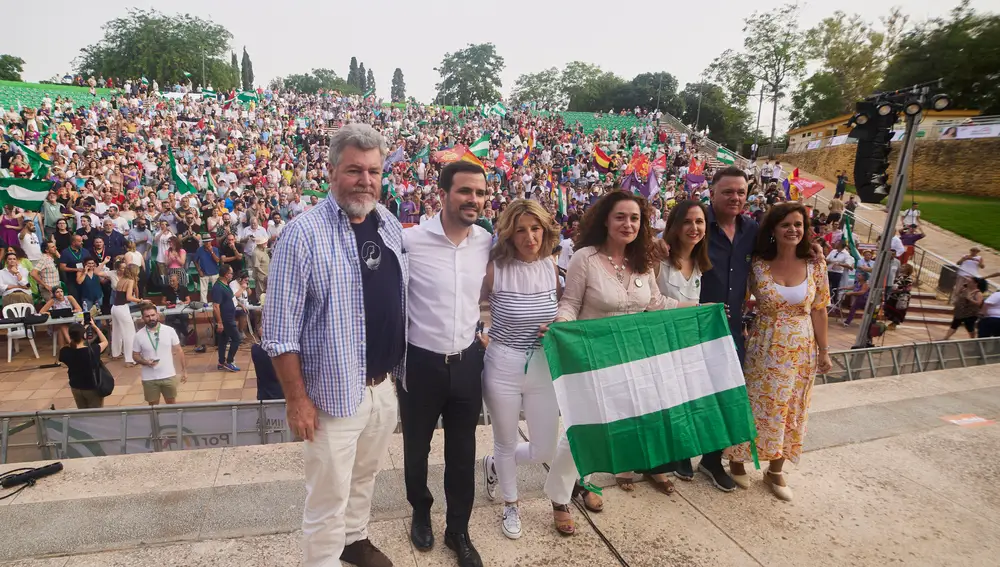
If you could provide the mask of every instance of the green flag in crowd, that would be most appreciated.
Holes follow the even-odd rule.
[[[193,186],[181,175],[177,165],[175,159],[172,149],[168,147],[168,155],[172,180],[175,183],[176,189],[179,193],[186,194],[192,194],[197,193],[197,189]]]
[[[469,151],[478,158],[483,158],[488,155],[490,147],[490,134],[487,132],[469,146]]]
[[[430,158],[429,157],[429,146],[423,146],[414,156],[411,160],[411,162],[415,162]]]
[[[9,138],[10,141],[25,154],[29,166],[33,172],[32,178],[38,180],[43,179],[48,176],[50,167],[52,166],[52,162],[46,159],[16,139]]]
[[[40,211],[47,196],[55,184],[48,181],[13,178],[0,178],[0,203],[17,207],[30,211]]]

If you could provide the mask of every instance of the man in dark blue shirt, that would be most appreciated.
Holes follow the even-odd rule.
[[[103,222],[104,231],[98,235],[104,240],[106,253],[112,258],[116,259],[120,256],[124,255],[126,251],[126,244],[124,236],[114,228],[114,219],[106,218]]]
[[[85,261],[93,257],[89,251],[83,245],[83,238],[79,235],[73,235],[71,238],[71,245],[61,252],[58,264],[63,283],[65,284],[67,295],[71,295],[75,297],[78,303],[82,304],[82,297],[79,292],[76,281],[77,273],[83,271]]]
[[[230,286],[233,276],[233,271],[231,267],[223,264],[220,268],[219,276],[212,289],[211,298],[215,317],[218,345],[218,362],[217,369],[235,372],[241,370],[233,364],[241,340],[236,320],[236,308],[233,300],[234,294]],[[226,357],[226,345],[229,345],[228,357]]]
[[[211,236],[202,236],[202,245],[194,254],[194,264],[199,274],[200,284],[200,294],[202,303],[207,303],[209,290],[215,283],[218,277],[221,258],[218,248],[212,246],[212,240]]]

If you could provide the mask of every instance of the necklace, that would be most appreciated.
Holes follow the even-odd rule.
[[[620,283],[624,282],[625,275],[626,261],[624,256],[620,265],[616,264],[615,263],[611,255],[608,255],[607,258],[612,267],[615,271],[615,275],[617,279]]]

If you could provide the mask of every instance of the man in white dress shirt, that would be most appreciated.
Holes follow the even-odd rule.
[[[438,183],[445,193],[441,213],[415,227],[403,231],[404,252],[409,259],[408,340],[405,376],[397,386],[401,414],[407,498],[413,509],[410,539],[419,551],[433,548],[434,538],[429,519],[433,498],[427,487],[429,446],[438,420],[442,418],[445,435],[445,491],[447,506],[445,544],[457,553],[460,567],[481,567],[482,562],[468,535],[468,524],[474,500],[475,434],[481,412],[483,355],[476,337],[480,316],[479,295],[487,267],[492,240],[491,234],[475,223],[484,207],[487,193],[485,173],[479,166],[461,160],[445,166]]]

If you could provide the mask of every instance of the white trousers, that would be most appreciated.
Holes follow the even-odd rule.
[[[544,485],[544,492],[553,503],[562,505],[570,502],[573,488],[579,476],[577,468],[572,455],[566,434],[562,433],[559,439],[554,457],[550,465],[550,469]]]
[[[375,387],[367,387],[362,401],[354,415],[342,418],[334,417],[319,411],[319,426],[312,442],[304,442],[304,458],[306,485],[306,496],[303,517],[303,566],[308,567],[341,567],[340,557],[345,546],[368,537],[367,531],[375,480],[385,458],[390,437],[397,424],[397,404],[391,377]]]
[[[208,295],[209,291],[217,280],[219,275],[214,275],[212,276],[204,276],[199,278],[200,288],[200,295],[202,303],[209,303]]]
[[[112,326],[111,348],[113,357],[121,356],[124,352],[125,363],[134,363],[133,354],[133,349],[135,334],[136,336],[135,323],[130,314],[129,305],[120,305],[112,306],[111,310]]]
[[[504,346],[493,340],[487,348],[484,361],[483,397],[490,415],[494,436],[494,461],[501,492],[506,502],[517,502],[516,468],[518,464],[547,462],[554,456],[559,429],[559,410],[549,369],[544,352],[539,348],[530,354]],[[530,442],[518,442],[518,425],[522,405],[528,426]]]

